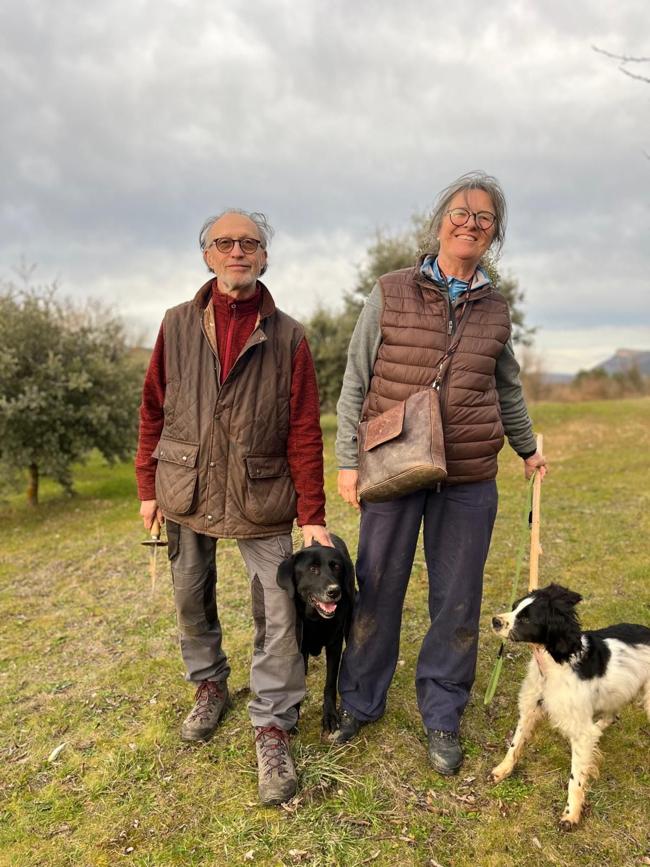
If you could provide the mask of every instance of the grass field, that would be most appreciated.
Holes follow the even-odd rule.
[[[401,656],[385,716],[347,747],[334,749],[320,741],[319,722],[324,662],[312,664],[299,734],[293,745],[300,777],[299,797],[281,809],[257,805],[254,751],[246,707],[252,628],[245,574],[234,543],[220,544],[219,600],[235,705],[212,742],[202,746],[181,744],[177,732],[193,696],[182,676],[167,563],[161,557],[156,595],[150,597],[146,554],[130,466],[107,467],[97,458],[76,473],[78,496],[66,499],[54,485],[43,487],[41,508],[30,511],[17,496],[0,505],[2,561],[0,577],[0,865],[350,865],[499,865],[629,865],[650,863],[650,724],[639,706],[629,707],[603,736],[601,777],[592,785],[584,824],[571,835],[557,830],[569,769],[569,745],[544,724],[512,777],[496,787],[486,782],[489,769],[500,759],[516,719],[516,693],[528,659],[526,647],[514,647],[508,655],[496,698],[486,711],[482,698],[498,644],[488,631],[489,617],[509,600],[525,486],[519,461],[507,447],[500,462],[500,510],[486,571],[478,677],[462,731],[467,760],[459,777],[445,780],[429,770],[413,685],[415,659],[428,620],[423,556],[418,553],[405,606]],[[543,486],[541,583],[557,580],[583,593],[582,618],[587,628],[620,621],[650,622],[650,399],[576,404],[540,404],[532,407],[536,428],[544,434],[551,472]],[[329,525],[356,549],[358,517],[334,494],[333,419],[325,418]]]

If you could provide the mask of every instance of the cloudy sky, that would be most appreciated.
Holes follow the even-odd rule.
[[[133,335],[151,345],[164,309],[189,298],[207,276],[196,243],[203,218],[230,205],[266,211],[276,228],[267,281],[279,305],[300,319],[320,303],[334,308],[352,282],[376,229],[401,230],[415,211],[426,211],[440,189],[464,171],[481,168],[500,178],[510,204],[509,228],[500,268],[516,276],[525,292],[527,322],[538,327],[535,347],[548,371],[572,372],[603,360],[619,347],[650,350],[650,148],[650,85],[623,75],[614,62],[591,48],[635,56],[650,56],[650,13],[647,0],[505,0],[499,3],[356,0],[250,0],[246,3],[193,0],[112,0],[104,4],[70,0],[4,0],[0,8],[0,277],[7,279],[21,260],[39,265],[35,276],[44,283],[57,278],[67,296],[102,298],[126,319]],[[630,71],[650,76],[650,63],[630,65]]]

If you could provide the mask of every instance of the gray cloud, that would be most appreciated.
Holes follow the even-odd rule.
[[[2,59],[0,159],[8,169],[0,180],[0,262],[6,272],[23,255],[39,264],[42,278],[59,275],[69,292],[106,297],[149,334],[155,333],[163,308],[190,295],[205,277],[195,240],[204,216],[227,205],[264,209],[278,229],[268,281],[281,304],[298,315],[307,315],[317,301],[335,305],[348,285],[376,227],[404,227],[413,211],[427,209],[438,190],[466,169],[482,167],[502,179],[510,203],[510,223],[503,261],[525,288],[529,321],[541,326],[539,345],[553,367],[560,351],[548,335],[611,328],[612,348],[641,321],[650,321],[648,284],[649,166],[642,149],[650,148],[649,87],[622,77],[612,62],[590,50],[593,43],[615,52],[648,54],[638,35],[648,31],[646,4],[640,0],[531,4],[513,0],[496,7],[477,2],[432,5],[410,0],[397,4],[325,2],[232,4],[115,1],[108,6],[9,0],[0,13],[0,55]]]

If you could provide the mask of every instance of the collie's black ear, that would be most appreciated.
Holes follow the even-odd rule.
[[[276,580],[279,587],[285,590],[290,598],[293,599],[295,594],[295,587],[294,554],[280,562],[277,573]]]
[[[550,585],[563,592],[554,597],[548,598],[547,627],[547,636],[545,644],[547,650],[557,663],[567,661],[570,656],[581,650],[581,631],[578,616],[574,607],[581,598],[578,594],[556,585]]]
[[[553,602],[559,602],[572,607],[582,601],[583,597],[578,593],[560,585],[553,583],[540,592]]]

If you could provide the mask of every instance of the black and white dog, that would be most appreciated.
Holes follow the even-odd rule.
[[[332,533],[333,548],[315,543],[296,552],[280,564],[277,575],[277,583],[293,597],[302,623],[301,651],[304,659],[305,675],[307,671],[309,655],[318,656],[325,647],[327,672],[323,695],[322,730],[332,732],[338,728],[339,720],[337,709],[337,682],[343,646],[348,637],[351,621],[355,584],[354,567],[344,541]]]
[[[572,756],[567,805],[559,823],[564,830],[571,830],[579,824],[589,776],[597,776],[598,740],[621,708],[643,692],[646,713],[650,719],[650,629],[645,626],[623,623],[592,631],[581,631],[575,607],[582,598],[578,593],[552,583],[546,588],[533,591],[515,603],[512,611],[492,617],[492,626],[497,636],[517,642],[527,642],[533,645],[533,656],[519,694],[519,719],[512,743],[503,761],[491,771],[491,780],[498,783],[510,775],[538,721],[546,714],[551,724],[571,741]]]

